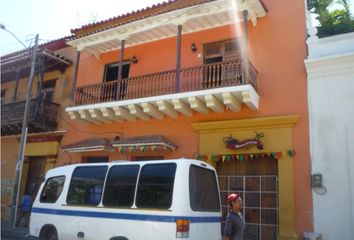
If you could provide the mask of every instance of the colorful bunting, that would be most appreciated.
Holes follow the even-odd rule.
[[[245,161],[253,159],[255,160],[259,160],[271,158],[278,160],[282,158],[283,157],[287,157],[291,158],[295,155],[295,151],[292,149],[291,149],[284,151],[270,152],[256,153],[236,154],[227,154],[215,155],[217,154],[211,155],[204,155],[200,154],[196,155],[196,159],[206,161],[210,159],[211,160],[216,162],[220,162],[221,161],[222,163],[231,161],[235,160],[236,161]]]

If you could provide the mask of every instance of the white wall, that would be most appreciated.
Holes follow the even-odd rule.
[[[327,190],[324,195],[320,195],[313,191],[314,224],[315,232],[321,232],[323,240],[354,239],[354,33],[350,33],[321,39],[311,37],[307,42],[309,50],[309,57],[305,62],[308,74],[308,98],[310,122],[310,143],[312,166],[312,173],[321,173],[323,177],[323,183]]]

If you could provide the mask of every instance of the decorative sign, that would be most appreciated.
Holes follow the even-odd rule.
[[[264,137],[264,133],[260,132],[262,133],[255,132],[256,134],[255,138],[251,139],[247,139],[242,141],[240,141],[236,139],[231,136],[227,137],[224,138],[223,141],[226,145],[226,148],[230,149],[235,150],[246,148],[248,148],[252,146],[256,146],[259,150],[263,150],[263,145],[260,140],[260,138]]]

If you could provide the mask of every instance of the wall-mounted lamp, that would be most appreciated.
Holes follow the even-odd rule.
[[[138,63],[138,58],[137,60],[136,56],[133,56],[131,60],[131,63],[134,64]]]
[[[191,46],[191,50],[193,53],[197,51],[197,48],[195,43],[193,42]]]

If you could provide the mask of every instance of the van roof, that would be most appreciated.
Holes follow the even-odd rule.
[[[202,163],[206,167],[210,168],[212,167],[208,164],[199,160],[183,158],[179,158],[181,159],[158,160],[144,161],[129,161],[125,160],[108,162],[104,163],[87,163],[73,164],[59,167],[49,170],[46,175],[48,177],[71,174],[71,173],[76,167],[81,166],[109,166],[109,167],[113,165],[125,165],[136,164],[141,165],[159,163],[169,163],[188,164],[193,163],[198,165]]]

